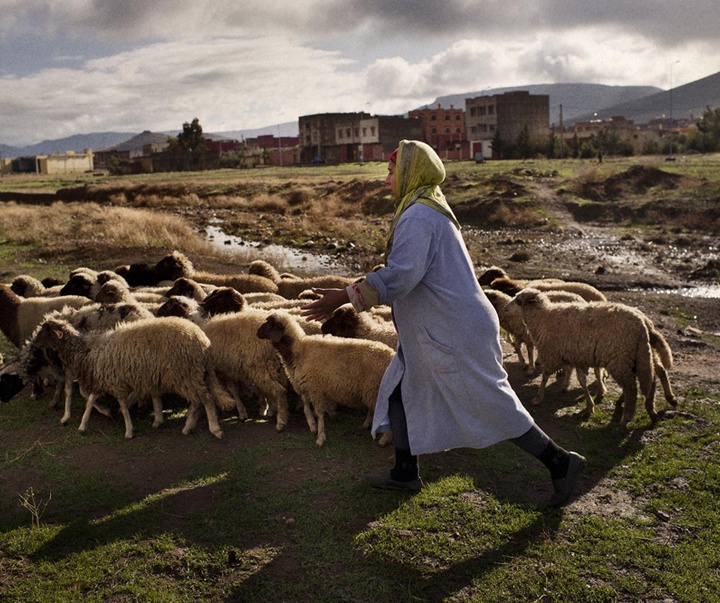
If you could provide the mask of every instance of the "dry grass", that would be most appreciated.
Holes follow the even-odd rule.
[[[207,251],[208,245],[202,235],[198,234],[186,220],[178,216],[145,209],[100,206],[94,203],[55,203],[50,206],[34,206],[20,205],[11,202],[2,204],[0,214],[0,236],[7,242],[17,244],[40,244],[47,248],[115,246],[120,247],[159,247],[182,248],[187,252]]]

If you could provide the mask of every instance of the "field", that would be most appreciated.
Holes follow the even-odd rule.
[[[183,406],[167,404],[165,426],[153,431],[148,408],[136,410],[134,440],[124,441],[122,419],[93,415],[87,435],[76,432],[83,402],[77,397],[69,427],[60,427],[60,410],[48,408],[49,394],[34,401],[25,390],[0,410],[0,600],[9,602],[106,601],[419,602],[579,602],[720,602],[720,298],[720,156],[687,156],[675,160],[541,161],[449,164],[444,191],[461,222],[468,249],[479,270],[497,264],[518,278],[553,276],[590,282],[615,300],[643,309],[669,341],[676,362],[669,376],[681,404],[673,409],[658,395],[659,420],[653,425],[639,402],[635,421],[622,429],[613,410],[616,386],[588,419],[576,381],[567,393],[550,384],[542,406],[529,408],[539,424],[561,444],[589,458],[573,502],[561,511],[544,506],[552,488],[543,467],[507,442],[484,450],[454,450],[421,458],[424,491],[414,496],[368,490],[361,475],[390,466],[393,451],[379,447],[361,427],[364,414],[343,410],[327,421],[328,443],[318,449],[299,410],[282,434],[255,413],[247,423],[226,415],[221,441],[209,433],[203,420],[193,434],[182,436]],[[182,250],[201,269],[239,273],[271,243],[333,257],[325,270],[358,276],[380,262],[392,206],[380,164],[113,177],[92,174],[64,178],[10,177],[0,178],[0,281],[8,283],[19,274],[62,277],[81,264],[102,269],[139,261],[155,262],[171,249]],[[505,348],[508,374],[522,401],[531,400],[540,375],[526,380],[509,346]],[[204,234],[211,225],[246,245],[210,244]],[[0,351],[7,360],[17,351],[0,335]]]

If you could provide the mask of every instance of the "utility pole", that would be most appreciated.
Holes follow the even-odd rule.
[[[564,158],[564,137],[563,114],[563,107],[561,103],[559,106],[559,115],[560,137],[560,159]]]

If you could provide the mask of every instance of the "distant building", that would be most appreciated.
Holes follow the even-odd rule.
[[[397,146],[398,141],[404,138],[411,139],[422,139],[422,124],[420,118],[397,115],[373,116],[363,112],[357,113],[343,113],[300,116],[299,131],[300,156],[303,163],[331,163],[358,162],[376,160],[386,160]]]
[[[550,134],[549,117],[549,95],[530,95],[528,91],[511,91],[500,95],[482,96],[466,99],[465,116],[467,133],[472,145],[472,153],[477,152],[477,147],[481,147],[485,157],[489,157],[488,147],[492,148],[492,142],[496,137],[513,145],[526,128],[530,141],[537,144],[549,141]]]
[[[360,130],[360,120],[368,118],[369,114],[362,112],[352,113],[328,113],[299,116],[299,134],[300,162],[305,163],[321,162],[338,163],[349,160],[347,145],[354,147],[359,144]],[[342,127],[344,133],[349,128],[350,136],[344,135],[343,139],[338,139],[337,127]]]
[[[443,108],[439,102],[437,107],[431,108],[427,107],[410,111],[407,115],[420,119],[422,123],[422,135],[420,139],[432,146],[441,157],[448,159],[456,159],[469,158],[469,147],[466,133],[465,110],[456,108],[452,105],[448,108]]]
[[[12,160],[12,171],[15,173],[34,173],[52,175],[77,173],[92,172],[94,169],[94,155],[91,149],[85,149],[84,153],[76,153],[72,151],[68,151],[63,154],[42,155],[27,157],[20,157]]]

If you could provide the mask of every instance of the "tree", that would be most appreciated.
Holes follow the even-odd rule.
[[[191,123],[187,122],[183,123],[183,130],[177,137],[178,144],[181,150],[193,152],[204,149],[204,142],[203,131],[198,119],[195,117]]]
[[[699,147],[705,152],[713,152],[720,149],[720,107],[712,109],[708,107],[702,118],[697,125],[700,136],[700,140],[696,142],[695,147]]]

